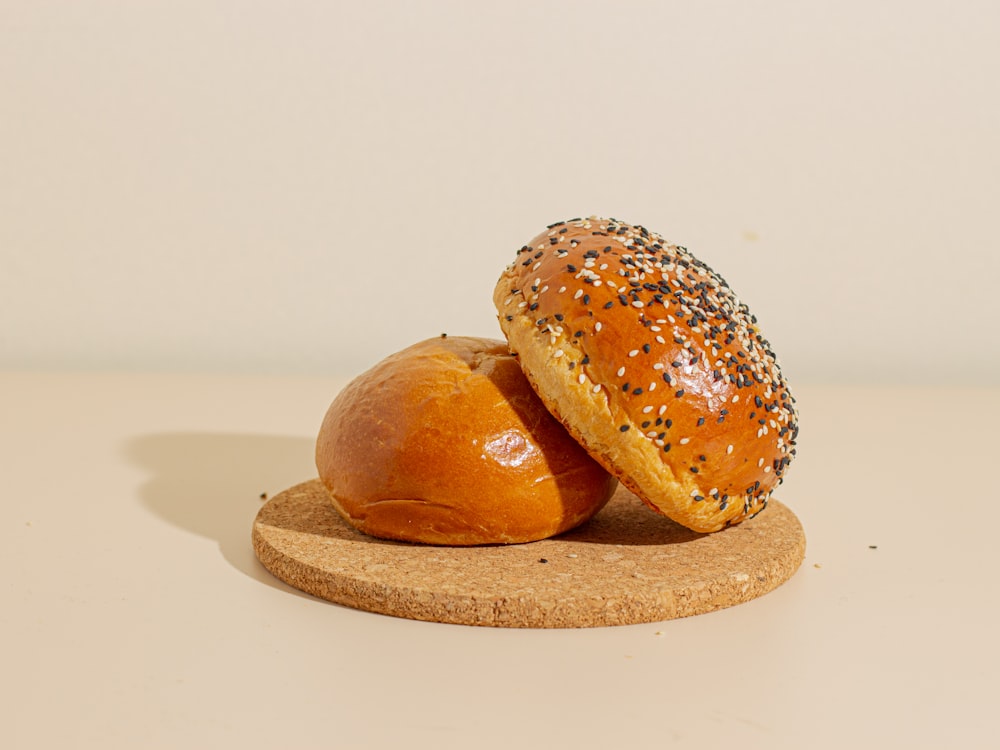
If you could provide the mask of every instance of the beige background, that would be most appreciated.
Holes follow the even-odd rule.
[[[992,2],[664,3],[620,2],[52,2],[0,0],[0,368],[170,370],[330,374],[358,372],[389,352],[440,331],[498,336],[490,299],[493,282],[519,246],[550,222],[592,212],[641,223],[689,247],[726,277],[757,313],[792,380],[1000,383],[1000,348],[992,319],[997,276],[996,207],[1000,183],[1000,57],[995,44],[1000,6]]]

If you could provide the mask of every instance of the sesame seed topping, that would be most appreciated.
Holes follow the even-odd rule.
[[[749,310],[732,291],[724,279],[686,250],[639,226],[593,217],[556,223],[516,253],[520,258],[508,268],[507,297],[502,297],[500,321],[506,333],[513,320],[528,315],[540,342],[547,342],[554,360],[566,361],[569,371],[594,359],[603,362],[622,341],[639,348],[626,351],[634,358],[642,351],[652,356],[652,344],[662,347],[647,363],[630,365],[628,376],[647,387],[626,386],[605,393],[613,410],[624,409],[631,419],[656,412],[657,428],[665,419],[667,404],[629,404],[630,397],[655,390],[663,376],[667,393],[692,398],[707,410],[693,420],[700,428],[711,417],[727,456],[734,453],[737,436],[754,429],[764,460],[752,485],[729,488],[735,498],[743,493],[746,516],[759,512],[794,457],[798,433],[797,412],[772,351]],[[573,313],[593,319],[589,327],[574,320],[565,324],[567,331],[557,324],[561,298],[548,296],[557,290],[583,302]],[[576,361],[560,348],[568,337],[587,349]],[[734,465],[711,470],[715,483],[732,482],[732,475],[714,473],[738,469]],[[610,336],[593,336],[602,330],[604,313],[615,316]],[[732,407],[742,401],[757,411],[744,429],[747,412]],[[577,368],[573,373],[582,386],[592,384]],[[723,506],[728,496],[721,497],[716,487],[709,495]],[[730,408],[708,410],[706,398]],[[667,433],[654,437],[658,447]],[[600,393],[602,385],[594,383],[594,394]],[[696,424],[685,419],[685,431]]]

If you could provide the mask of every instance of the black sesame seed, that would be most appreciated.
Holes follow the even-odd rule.
[[[620,432],[626,432],[630,429],[629,425],[623,425],[619,428]]]
[[[703,418],[699,418],[697,422],[697,426],[701,426],[704,425],[705,421],[705,418],[701,417]]]
[[[684,389],[679,389],[679,390],[675,392],[675,397],[679,398],[683,396],[685,392]]]

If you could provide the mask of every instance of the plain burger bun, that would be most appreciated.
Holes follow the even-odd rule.
[[[354,380],[336,397],[324,418],[317,441],[316,461],[320,476],[337,511],[359,531],[381,538],[444,545],[471,545],[526,542],[546,538],[573,528],[590,518],[606,504],[618,483],[555,420],[536,396],[504,341],[449,336],[427,340],[394,354]]]
[[[752,314],[720,276],[686,250],[649,231],[617,220],[590,218],[553,224],[523,247],[496,286],[494,298],[502,328],[523,369],[542,400],[595,459],[652,508],[691,529],[708,533],[751,517],[764,508],[773,488],[781,482],[795,453],[798,414],[775,357]]]

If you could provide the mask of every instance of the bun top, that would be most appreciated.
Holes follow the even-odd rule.
[[[722,277],[685,249],[642,227],[611,219],[589,218],[554,223],[518,251],[518,257],[502,277],[495,296],[501,324],[514,349],[544,341],[549,366],[602,399],[619,436],[651,447],[684,489],[686,503],[702,503],[703,531],[748,518],[763,508],[773,488],[781,482],[793,457],[798,429],[795,405],[775,356],[755,318]],[[592,414],[586,420],[574,419],[572,405],[555,403],[540,390],[540,395],[602,463],[649,504],[676,519],[677,487],[670,502],[659,500],[657,487],[643,486],[619,451],[588,438],[595,427]],[[538,386],[540,365],[536,364],[528,378]],[[511,337],[519,324],[526,333]]]

